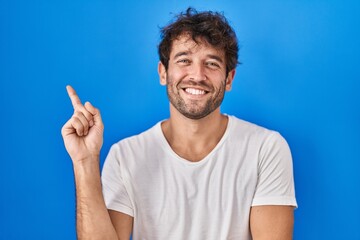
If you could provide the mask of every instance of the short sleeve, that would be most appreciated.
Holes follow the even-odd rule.
[[[293,172],[292,156],[288,145],[284,138],[278,132],[272,132],[264,141],[259,153],[258,172],[258,181],[252,204],[252,206],[269,205],[285,205],[297,207],[297,204],[295,196],[295,192]]]
[[[133,206],[132,205],[131,200],[127,191],[123,177],[119,154],[119,148],[117,145],[113,145],[110,150],[108,156],[106,157],[102,171],[102,176],[101,176],[103,192],[105,203],[108,209],[109,209],[124,213],[131,216],[134,216]]]

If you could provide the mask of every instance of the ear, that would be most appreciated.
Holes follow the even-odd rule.
[[[160,62],[162,61],[159,61],[158,66],[158,72],[159,76],[160,84],[164,86],[166,85],[166,71],[165,66]]]
[[[232,87],[232,83],[234,79],[236,70],[234,69],[230,71],[229,71],[228,75],[226,79],[226,85],[225,89],[226,91],[230,91]]]

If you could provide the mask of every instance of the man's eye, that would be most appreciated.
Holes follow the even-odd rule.
[[[181,59],[176,62],[180,63],[189,63],[191,62],[187,59]]]
[[[218,63],[214,62],[208,62],[207,65],[211,67],[220,67],[220,65]]]

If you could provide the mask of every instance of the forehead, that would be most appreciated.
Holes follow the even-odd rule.
[[[192,54],[202,54],[200,53],[207,54],[216,55],[222,59],[223,61],[225,57],[225,54],[223,49],[218,49],[209,44],[205,39],[200,38],[196,39],[196,43],[191,36],[187,35],[181,35],[172,42],[171,50],[170,55],[170,59],[174,57],[177,53],[182,52],[186,52],[191,55]]]

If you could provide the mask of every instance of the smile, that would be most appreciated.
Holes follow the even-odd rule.
[[[195,95],[202,95],[206,94],[206,91],[198,89],[192,88],[185,88],[184,91],[190,94]]]

